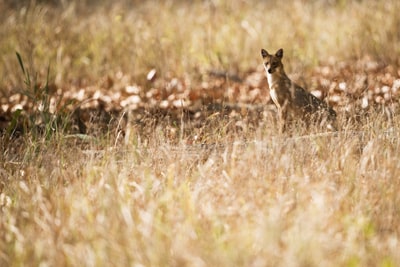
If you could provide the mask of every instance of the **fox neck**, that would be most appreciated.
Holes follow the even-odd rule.
[[[268,70],[266,70],[267,78],[269,86],[271,89],[277,85],[282,83],[284,81],[289,80],[282,66],[281,68],[276,69],[273,73],[269,73]]]

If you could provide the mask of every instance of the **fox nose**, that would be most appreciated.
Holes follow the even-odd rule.
[[[268,70],[268,73],[272,74],[272,69],[270,67]]]

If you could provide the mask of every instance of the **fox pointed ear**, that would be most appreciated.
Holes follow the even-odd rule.
[[[267,57],[269,55],[267,51],[265,49],[261,49],[261,54],[263,58]]]
[[[282,48],[280,49],[276,52],[276,56],[279,58],[282,58],[283,56],[283,49]]]

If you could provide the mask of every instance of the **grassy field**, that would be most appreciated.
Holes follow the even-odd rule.
[[[162,1],[121,1],[116,3],[84,1],[9,1],[0,2],[0,55],[0,105],[0,266],[336,266],[400,266],[400,159],[400,118],[397,112],[400,83],[400,22],[398,1],[262,1]],[[290,76],[312,90],[320,91],[338,112],[339,132],[323,134],[317,126],[305,127],[300,124],[289,133],[278,134],[273,106],[267,99],[268,92],[262,81],[252,87],[246,83],[248,77],[262,73],[260,47],[273,51],[281,47],[285,49],[284,63]],[[215,106],[206,108],[200,105],[209,94],[219,106],[225,100],[249,103],[256,111],[231,110],[227,113]],[[165,108],[153,113],[148,107],[183,101],[186,96],[193,109]],[[111,108],[128,94],[133,103]],[[98,93],[98,106],[85,106]],[[68,99],[54,105],[61,94]]]

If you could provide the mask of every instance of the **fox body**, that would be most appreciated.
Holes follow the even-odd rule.
[[[325,124],[329,130],[336,130],[334,124],[336,117],[336,112],[324,102],[291,81],[286,74],[282,63],[283,49],[279,49],[274,55],[268,53],[266,50],[262,49],[261,54],[270,90],[270,95],[273,102],[277,106],[280,124],[280,130],[281,132],[285,131],[289,118],[299,118],[303,120],[308,124],[312,121],[317,121],[321,124]]]

